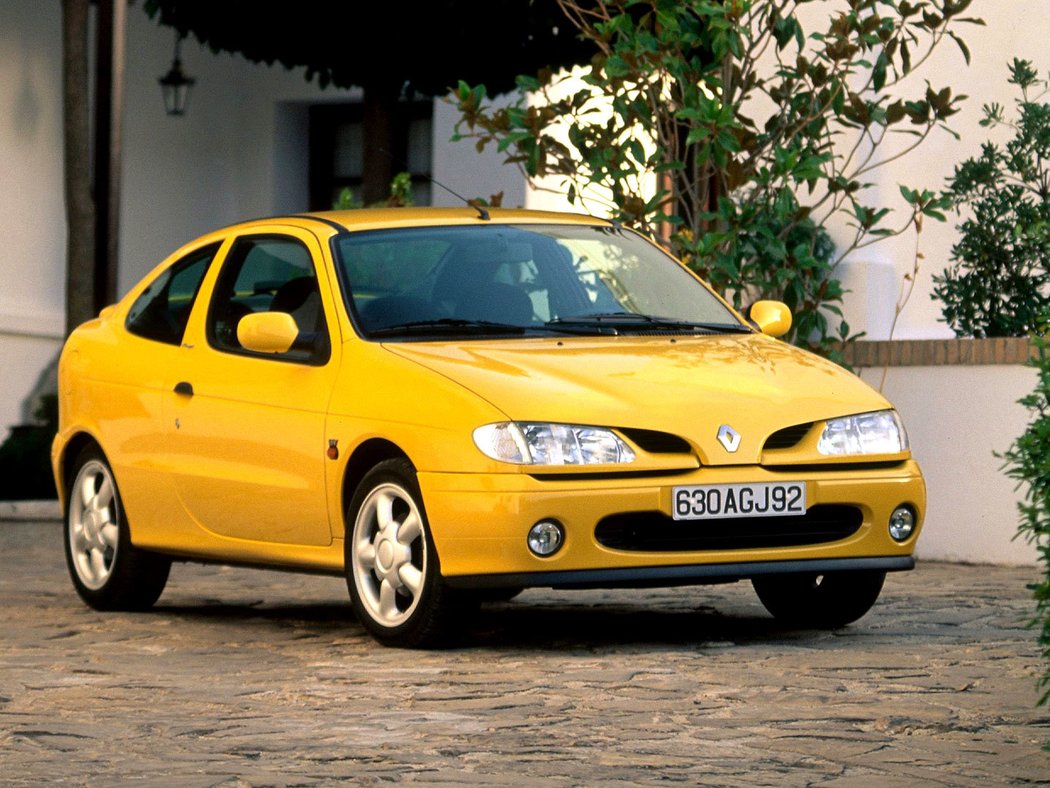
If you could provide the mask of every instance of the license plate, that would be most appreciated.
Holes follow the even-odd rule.
[[[804,482],[705,485],[674,487],[672,493],[672,514],[674,520],[692,520],[803,515],[806,511],[806,486]]]

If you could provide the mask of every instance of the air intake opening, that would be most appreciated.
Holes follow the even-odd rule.
[[[846,538],[857,532],[863,521],[862,511],[853,505],[824,504],[811,507],[802,517],[727,518],[714,520],[676,521],[662,512],[653,511],[614,515],[599,521],[594,536],[601,545],[614,549],[643,552],[667,552],[770,548],[827,543]]]

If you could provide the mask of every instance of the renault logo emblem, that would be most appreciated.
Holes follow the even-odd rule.
[[[719,428],[717,435],[717,439],[729,453],[736,452],[739,447],[741,440],[740,434],[727,424],[723,424]]]

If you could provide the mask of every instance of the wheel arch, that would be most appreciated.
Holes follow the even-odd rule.
[[[402,458],[413,464],[407,453],[391,441],[380,438],[374,438],[366,441],[356,448],[348,460],[344,472],[341,495],[341,507],[344,518],[348,507],[359,484],[366,474],[379,463],[389,459]],[[344,529],[346,524],[344,520]]]
[[[105,456],[105,452],[96,438],[90,433],[81,431],[71,436],[62,448],[58,458],[57,480],[59,484],[58,491],[63,508],[68,501],[69,490],[72,483],[72,464],[76,457],[88,446],[94,446]]]

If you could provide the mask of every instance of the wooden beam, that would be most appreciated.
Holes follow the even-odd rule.
[[[95,229],[96,216],[92,188],[91,125],[91,104],[88,74],[90,55],[89,33],[89,0],[63,0],[63,66],[64,190],[67,224],[66,292],[65,334],[96,314],[94,293]]]
[[[95,312],[116,301],[119,258],[119,232],[123,90],[123,76],[125,59],[126,15],[126,0],[97,0],[97,9],[94,160],[94,193],[96,212],[94,301]]]

